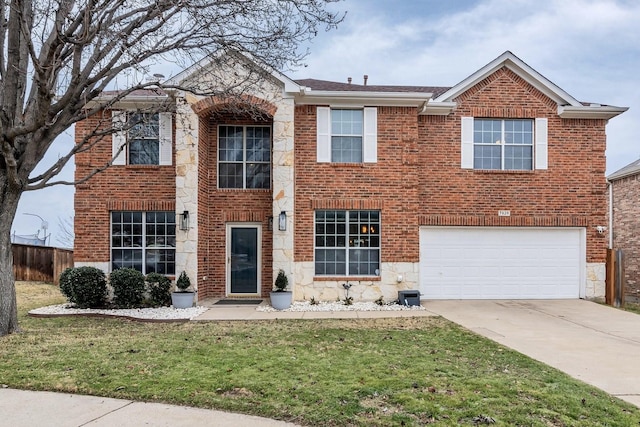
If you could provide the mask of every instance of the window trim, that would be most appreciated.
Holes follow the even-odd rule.
[[[174,269],[174,273],[163,273],[167,276],[175,276],[175,272],[176,262],[175,258],[176,254],[176,246],[167,246],[149,247],[146,243],[147,234],[146,230],[147,224],[147,213],[162,213],[167,214],[172,213],[176,215],[174,211],[147,211],[125,210],[113,210],[109,212],[110,225],[109,242],[109,270],[114,272],[113,265],[113,250],[140,250],[142,254],[141,260],[142,270],[142,274],[148,274],[146,265],[147,251],[156,249],[163,250],[174,250],[174,259],[173,263]],[[113,228],[114,224],[113,217],[113,213],[141,213],[142,217],[142,220],[140,224],[142,233],[141,235],[142,245],[138,247],[132,246],[128,247],[124,246],[113,246]],[[170,237],[177,238],[176,233],[177,229],[176,216],[174,216],[174,223],[166,222],[163,224],[168,225],[173,225],[174,229],[174,235],[166,234],[163,236]]]
[[[535,130],[535,122],[531,119],[515,119],[509,118],[505,119],[489,118],[478,118],[477,120],[496,122],[496,121],[500,123],[500,139],[496,142],[477,142],[475,139],[475,123],[476,119],[474,119],[474,164],[475,162],[475,151],[477,147],[493,147],[496,145],[500,145],[500,168],[475,168],[473,169],[484,170],[515,171],[529,171],[534,170],[534,165],[535,155],[534,151],[535,142],[534,138]],[[523,168],[519,169],[515,168],[506,169],[506,147],[531,147],[531,168]],[[518,121],[524,123],[530,123],[531,127],[531,142],[519,144],[506,142],[507,127],[506,125],[508,121],[514,122]]]
[[[272,169],[273,147],[273,126],[268,124],[264,125],[259,124],[253,125],[219,124],[218,123],[217,130],[216,145],[217,149],[216,154],[216,161],[217,175],[216,173],[217,188],[223,190],[270,190],[272,187]],[[243,142],[242,151],[243,157],[242,162],[221,161],[220,158],[220,129],[223,127],[239,127],[243,128]],[[247,128],[267,128],[270,130],[269,137],[269,161],[265,162],[251,161],[252,162],[247,161]],[[265,164],[269,166],[269,186],[266,188],[251,188],[247,187],[247,163]],[[220,187],[220,164],[238,164],[242,163],[242,187]]]
[[[360,277],[371,279],[381,278],[380,272],[382,261],[382,214],[381,210],[371,209],[315,209],[313,216],[313,232],[314,276],[323,279],[335,277],[341,278]],[[345,247],[334,246],[330,247],[324,246],[317,246],[316,241],[317,235],[316,228],[318,224],[316,218],[316,213],[321,212],[344,212],[345,218],[345,232],[344,236],[345,242]],[[351,238],[349,233],[350,219],[350,213],[357,212],[359,217],[360,212],[378,213],[378,220],[376,224],[378,228],[377,236],[378,238],[378,246],[369,246],[360,248],[359,246],[350,246],[349,242]],[[316,266],[316,251],[320,249],[337,250],[344,250],[345,256],[345,274],[323,274],[317,273]],[[359,248],[365,250],[378,251],[378,274],[357,274],[349,272],[349,262],[350,251]]]

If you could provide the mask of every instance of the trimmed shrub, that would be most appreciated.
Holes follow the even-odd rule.
[[[103,271],[93,267],[84,266],[86,267],[68,268],[60,275],[60,287],[61,291],[68,301],[80,308],[99,308],[104,307],[107,300],[107,285],[105,275]]]
[[[146,280],[149,297],[149,301],[152,306],[171,306],[171,295],[170,291],[171,287],[171,281],[164,275],[157,273],[150,273],[146,276]]]
[[[145,287],[145,279],[143,273],[131,268],[123,268],[110,272],[109,282],[114,292],[113,302],[116,307],[123,308],[134,308],[141,307],[144,301]]]

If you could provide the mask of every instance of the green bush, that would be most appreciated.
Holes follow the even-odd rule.
[[[85,266],[86,267],[68,268],[60,275],[60,287],[61,291],[68,301],[80,308],[99,308],[104,307],[107,300],[107,287],[106,278],[104,272],[96,268]]]
[[[113,301],[114,305],[119,308],[133,308],[142,307],[144,301],[145,287],[145,279],[143,273],[131,268],[122,268],[111,272],[109,279],[109,283],[113,289],[114,296]]]
[[[164,275],[157,273],[151,273],[146,276],[146,280],[149,297],[149,301],[152,306],[171,306],[171,281]]]
[[[66,297],[69,302],[75,304],[75,299],[73,291],[73,284],[72,280],[74,268],[70,267],[65,269],[61,274],[59,280],[60,290],[64,297]]]

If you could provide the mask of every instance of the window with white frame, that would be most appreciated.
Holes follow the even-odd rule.
[[[267,126],[225,126],[218,127],[218,188],[254,189],[269,189],[271,185],[270,171],[271,167],[271,128]]]
[[[548,158],[547,133],[548,126],[546,118],[528,119],[506,119],[462,117],[461,126],[462,143],[461,150],[462,168],[489,170],[522,170],[547,169]]]
[[[112,115],[113,126],[115,131],[112,135],[112,152],[114,165],[172,165],[172,113],[153,113],[113,110]]]
[[[363,110],[359,109],[354,110],[348,109],[331,109],[331,161],[337,163],[358,163],[362,162],[363,139]]]
[[[133,113],[128,115],[129,126],[128,135],[129,144],[128,148],[129,152],[128,158],[129,164],[148,165],[155,165],[159,164],[159,151],[160,147],[159,138],[159,115],[147,113]]]
[[[317,107],[317,162],[348,163],[377,163],[377,108],[373,107],[355,108],[341,108]]]
[[[317,210],[315,214],[315,274],[319,276],[378,276],[380,267],[380,211],[356,210],[352,211],[336,210]]]
[[[533,120],[516,120],[474,119],[474,169],[521,170],[533,170]]]
[[[169,275],[175,275],[175,257],[176,235],[175,212],[165,211],[142,212],[138,211],[112,211],[111,216],[111,260],[112,270],[123,268],[132,268],[146,274],[153,272]]]

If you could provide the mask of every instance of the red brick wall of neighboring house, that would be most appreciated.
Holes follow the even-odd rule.
[[[605,134],[606,120],[564,120],[557,117],[557,104],[504,67],[459,96],[457,109],[449,116],[419,116],[415,108],[378,107],[378,162],[374,164],[340,165],[316,162],[316,106],[298,106],[295,111],[295,201],[295,261],[313,261],[313,209],[380,209],[382,213],[382,262],[417,262],[419,258],[418,225],[478,226],[520,226],[587,227],[587,262],[605,262],[606,237],[597,233],[595,225],[606,225]],[[478,171],[460,168],[461,116],[508,118],[549,118],[549,169],[522,172]],[[498,210],[511,210],[511,217],[498,217]]]
[[[243,119],[233,115],[217,113],[200,118],[199,155],[198,234],[198,261],[199,299],[210,297],[221,297],[226,295],[226,224],[248,222],[262,224],[262,255],[261,292],[263,297],[267,297],[272,288],[272,232],[268,230],[268,219],[272,214],[272,190],[218,189],[217,178],[217,133],[218,125],[236,125],[271,124],[271,121],[256,121],[248,117]]]
[[[419,163],[417,109],[406,107],[379,107],[377,114],[378,128],[377,151],[378,163],[349,164],[317,163],[316,150],[316,106],[297,106],[295,113],[295,261],[314,261],[314,210],[319,209],[368,209],[381,211],[381,257],[383,262],[418,262],[418,221],[419,203],[417,182],[421,167]]]
[[[445,117],[425,116],[420,118],[420,158],[425,170],[420,177],[421,225],[514,226],[572,226],[587,227],[587,262],[605,262],[607,242],[606,235],[596,233],[596,225],[606,225],[607,201],[605,171],[606,120],[586,120],[562,119],[557,116],[557,104],[509,70],[502,68],[457,98],[457,107],[453,114]],[[548,169],[521,172],[481,171],[460,168],[460,123],[463,116],[490,118],[548,118]],[[498,217],[498,210],[511,210],[511,217]]]
[[[84,183],[76,186],[75,194],[74,243],[74,261],[79,262],[110,262],[110,211],[117,210],[145,211],[160,210],[175,211],[175,166],[129,166],[117,165],[110,167],[94,176]],[[88,176],[95,168],[103,167],[112,158],[112,142],[110,136],[106,136],[90,150],[75,155],[75,180]],[[77,123],[75,127],[75,142],[79,142],[94,129],[101,127],[111,127],[111,111],[106,111]]]
[[[625,296],[632,301],[640,301],[640,213],[638,202],[640,198],[640,174],[631,176],[613,181],[613,248],[622,250],[624,254],[625,278],[626,283]]]

